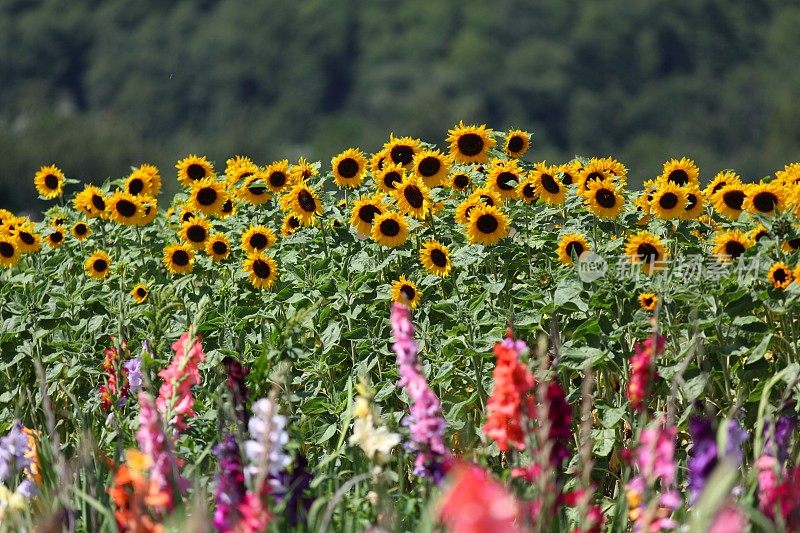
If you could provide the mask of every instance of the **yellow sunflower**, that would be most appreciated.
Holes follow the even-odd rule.
[[[234,179],[234,176],[238,176],[243,168],[249,168],[251,169],[256,166],[252,159],[250,157],[242,155],[237,155],[226,160],[225,176],[227,181],[238,181],[238,179]]]
[[[108,254],[101,250],[95,250],[92,254],[85,262],[84,265],[86,272],[90,277],[97,279],[103,279],[109,274],[112,261]]]
[[[180,212],[180,216],[179,216],[181,223],[186,222],[199,215],[193,211],[189,205],[184,204]]]
[[[727,170],[719,172],[707,186],[704,192],[707,198],[711,198],[724,187],[728,185],[741,185],[741,179],[737,174],[732,171]]]
[[[229,193],[228,197],[222,204],[218,216],[223,219],[233,215],[236,211],[236,204],[233,197]]]
[[[87,185],[81,192],[77,193],[73,201],[73,205],[75,209],[85,214],[90,218],[99,217],[104,217],[106,213],[106,198],[101,189],[92,185]]]
[[[56,226],[47,237],[47,242],[51,248],[57,248],[61,246],[64,242],[65,237],[65,233],[64,227]]]
[[[452,163],[450,157],[443,154],[438,150],[426,150],[421,151],[415,155],[412,164],[414,174],[420,177],[426,186],[430,188],[438,186],[443,184],[450,170]]]
[[[583,167],[577,175],[577,184],[579,193],[583,193],[587,191],[590,183],[594,181],[602,181],[612,177],[612,175],[604,168],[607,166],[600,162],[596,158],[592,158],[587,165]]]
[[[230,253],[230,244],[225,234],[221,233],[214,233],[209,238],[206,244],[205,251],[211,257],[213,261],[222,261],[228,257]]]
[[[660,270],[664,267],[661,264],[665,259],[667,255],[666,248],[658,237],[651,233],[646,231],[641,231],[636,234],[629,237],[625,246],[625,254],[632,263],[641,264],[644,271],[649,273],[655,270]]]
[[[518,196],[524,203],[529,204],[537,201],[539,197],[536,191],[535,182],[534,178],[529,173],[517,186],[517,192]]]
[[[743,209],[743,205],[746,198],[746,190],[743,185],[736,183],[732,183],[721,188],[711,197],[715,210],[719,213],[733,220],[737,220]]]
[[[589,209],[594,215],[601,218],[612,219],[618,217],[624,206],[624,197],[617,190],[616,184],[612,181],[608,180],[594,180],[590,181],[584,196]]]
[[[421,178],[415,175],[408,175],[405,179],[398,184],[393,192],[399,211],[404,214],[421,220],[425,219],[430,208],[429,189],[426,187]]]
[[[702,213],[704,209],[705,199],[703,194],[697,186],[688,186],[684,188],[687,201],[682,218],[689,220],[697,219]]]
[[[226,168],[226,182],[232,189],[237,187],[248,178],[258,173],[259,169],[257,165],[248,159],[248,162],[243,162],[236,166]]]
[[[265,174],[259,171],[254,174],[247,177],[238,190],[238,194],[241,199],[253,205],[259,205],[268,201],[272,197],[266,184],[266,178]]]
[[[182,223],[179,233],[180,239],[196,250],[202,250],[204,249],[211,230],[211,224],[209,220],[199,216],[194,216],[187,221]]]
[[[470,217],[474,208],[483,203],[480,200],[475,198],[468,198],[457,206],[455,213],[455,221],[462,225],[468,225]]]
[[[14,237],[4,232],[0,232],[0,266],[7,268],[14,266],[20,261],[20,252],[17,238]]]
[[[13,213],[5,209],[0,208],[0,232],[7,231],[6,227],[10,222],[16,218]]]
[[[388,208],[383,202],[382,194],[378,193],[372,196],[360,198],[355,202],[351,213],[350,224],[360,233],[366,236],[370,235],[375,217],[382,214]]]
[[[192,247],[187,244],[175,243],[165,247],[162,260],[167,270],[173,274],[189,274],[193,269],[195,259]]]
[[[470,186],[471,182],[470,176],[465,172],[461,171],[459,172],[455,172],[450,175],[448,180],[451,188],[456,191],[462,191],[466,189]]]
[[[213,166],[204,156],[199,156],[192,154],[178,161],[176,165],[178,181],[185,187],[190,187],[193,182],[202,180],[211,177],[215,177]]]
[[[794,281],[795,283],[800,284],[800,264],[798,264],[793,271],[793,275]]]
[[[284,211],[290,211],[296,215],[303,225],[308,226],[312,225],[316,215],[321,215],[323,211],[323,206],[316,192],[304,182],[300,182],[292,187],[290,191],[285,196],[281,198],[281,206]]]
[[[129,193],[118,190],[109,197],[107,203],[107,210],[111,219],[120,224],[130,226],[139,225],[143,214],[140,201],[137,197],[130,195]]]
[[[273,245],[278,241],[273,230],[267,227],[259,225],[260,226],[251,226],[242,234],[241,241],[242,248],[249,254],[260,252]]]
[[[133,196],[146,195],[148,194],[147,190],[149,189],[146,176],[137,172],[132,172],[125,180],[123,188],[127,193]]]
[[[130,294],[138,304],[143,303],[146,299],[149,293],[148,288],[145,284],[139,283],[131,290]]]
[[[498,207],[503,204],[503,199],[497,192],[487,187],[482,187],[474,190],[468,197],[468,199],[473,199],[489,206]]]
[[[563,185],[568,186],[578,182],[582,166],[580,161],[575,160],[571,162],[563,164],[558,166],[556,171],[559,178]]]
[[[517,187],[523,179],[524,170],[519,167],[517,160],[513,159],[506,161],[495,159],[492,163],[489,169],[487,179],[487,187],[495,191],[504,198],[513,199],[518,199],[518,194]]]
[[[562,264],[569,266],[573,265],[573,256],[578,259],[585,252],[591,251],[591,248],[585,236],[581,234],[573,233],[565,235],[559,240],[557,248],[557,255]]]
[[[486,163],[488,160],[488,152],[496,145],[496,141],[491,136],[493,131],[484,125],[478,126],[475,125],[465,126],[462,120],[458,125],[448,131],[448,136],[446,140],[450,143],[450,155],[455,163]]]
[[[660,218],[667,220],[681,218],[683,217],[687,206],[687,197],[686,192],[683,187],[671,182],[662,181],[654,193],[650,204],[651,212]]]
[[[469,216],[469,224],[467,228],[467,238],[472,244],[493,245],[497,243],[508,235],[509,226],[507,217],[499,208],[487,205],[477,205],[471,212]]]
[[[213,178],[207,178],[192,183],[189,193],[189,201],[195,211],[199,211],[206,215],[216,215],[220,214],[224,203],[229,199],[228,194],[223,183],[217,181]]]
[[[424,242],[420,250],[420,261],[426,271],[435,276],[443,278],[448,276],[452,268],[452,264],[448,248],[435,240]]]
[[[268,289],[275,283],[278,277],[278,271],[276,263],[273,258],[266,254],[262,253],[255,253],[248,256],[243,265],[243,271],[248,275],[248,279],[255,289]]]
[[[658,301],[658,296],[653,293],[640,293],[638,300],[640,305],[643,310],[652,312],[656,308]]]
[[[392,281],[392,289],[391,300],[394,302],[402,303],[406,305],[411,309],[415,309],[419,304],[421,297],[421,292],[413,282],[408,280],[404,275],[401,275],[398,280]]]
[[[782,262],[775,262],[768,272],[767,277],[776,289],[785,289],[791,284],[794,278],[793,273],[786,263]]]
[[[42,166],[36,173],[34,177],[34,184],[40,196],[45,199],[53,199],[62,196],[65,178],[64,174],[56,165]]]
[[[293,185],[294,181],[290,176],[288,160],[284,159],[284,160],[274,162],[268,166],[266,168],[263,173],[264,179],[266,184],[271,191],[275,193],[279,193],[289,188]]]
[[[763,238],[770,238],[769,232],[766,227],[760,224],[749,232],[749,236],[750,240],[754,243],[759,242]]]
[[[744,254],[747,249],[753,245],[753,242],[748,235],[736,230],[729,230],[716,233],[713,240],[715,245],[713,251],[719,262],[729,262],[734,261]]]
[[[543,162],[535,164],[530,176],[533,181],[536,194],[545,202],[551,204],[559,205],[564,203],[566,196],[566,188],[556,176],[556,167],[548,166]]]
[[[290,166],[290,183],[296,183],[299,181],[306,181],[310,178],[318,174],[318,163],[309,163],[304,157],[300,157],[296,164]]]
[[[511,157],[520,158],[526,153],[530,146],[530,141],[531,137],[530,133],[518,129],[507,132],[505,139],[504,151]]]
[[[766,183],[762,183],[749,185],[746,189],[746,197],[742,205],[743,209],[756,214],[774,214],[782,210],[785,205],[785,196],[782,189],[781,184],[774,182]]]
[[[612,157],[605,157],[601,158],[592,158],[606,173],[608,175],[612,176],[615,183],[624,184],[626,181],[628,169],[620,162]]]
[[[41,236],[35,232],[33,223],[25,218],[20,220],[19,225],[15,227],[14,232],[18,241],[18,247],[20,252],[24,254],[36,253],[41,248]]]
[[[389,161],[406,169],[410,169],[415,155],[421,151],[421,144],[419,140],[408,137],[396,137],[390,133],[390,139],[383,147]]]
[[[298,231],[302,226],[300,219],[295,215],[291,213],[284,214],[281,230],[281,235],[285,237],[289,236]]]
[[[405,170],[402,165],[391,163],[391,160],[384,163],[383,168],[376,173],[372,174],[378,189],[386,193],[391,193],[395,190],[397,185],[405,179]]]
[[[378,244],[392,248],[402,245],[408,239],[408,224],[405,218],[402,214],[392,211],[385,211],[384,213],[375,216],[370,234],[371,238]]]
[[[156,201],[152,198],[148,197],[142,197],[140,201],[141,208],[142,214],[140,221],[139,220],[140,225],[145,225],[150,223],[156,218],[158,210]]]
[[[689,185],[699,186],[699,170],[694,161],[684,157],[679,160],[672,159],[664,163],[663,167],[663,171],[660,177],[665,181],[676,185],[682,187]]]
[[[336,156],[331,161],[332,170],[335,184],[340,187],[358,187],[362,182],[366,171],[367,161],[360,149],[350,148]]]
[[[387,154],[386,150],[381,150],[371,155],[369,163],[369,169],[373,176],[382,170],[387,161]]]

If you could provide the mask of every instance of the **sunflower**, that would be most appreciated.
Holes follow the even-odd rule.
[[[5,209],[0,208],[0,232],[5,231],[5,228],[10,222],[16,218],[12,212]]]
[[[556,167],[548,166],[543,162],[535,164],[533,169],[530,174],[536,194],[545,202],[551,204],[559,205],[564,203],[566,196],[566,189],[556,176]]]
[[[225,177],[229,180],[238,173],[241,168],[252,167],[256,165],[250,157],[242,155],[237,155],[226,160]]]
[[[557,173],[561,182],[566,186],[568,186],[578,182],[582,166],[579,160],[575,160],[572,162],[563,164],[557,167]]]
[[[760,224],[758,226],[750,231],[749,237],[753,243],[757,243],[763,238],[770,238],[769,232],[766,227]]]
[[[697,186],[689,186],[684,189],[686,193],[686,206],[683,213],[682,218],[689,220],[693,220],[698,218],[704,210],[705,199],[703,194]]]
[[[191,246],[187,244],[174,243],[165,247],[162,260],[168,271],[174,274],[185,274],[189,273],[193,270],[194,262],[194,252]]]
[[[61,246],[64,242],[65,234],[66,233],[63,227],[59,226],[56,226],[51,233],[47,236],[47,240],[48,244],[51,248],[57,248]]]
[[[736,230],[721,231],[715,235],[713,240],[715,244],[713,251],[719,262],[729,262],[734,261],[744,254],[747,249],[753,245],[753,242],[748,235]]]
[[[743,209],[756,214],[774,214],[782,210],[785,205],[785,196],[780,184],[775,182],[766,183],[762,183],[749,185],[746,189],[746,197],[742,205]]]
[[[415,175],[409,175],[395,187],[393,195],[397,203],[399,211],[404,214],[421,220],[425,219],[430,208],[429,189],[426,187],[421,178]]]
[[[437,186],[442,185],[449,172],[452,162],[451,158],[441,153],[439,150],[422,150],[414,156],[412,166],[414,173],[421,178],[427,187],[431,188]]]
[[[266,176],[261,171],[247,177],[242,185],[238,190],[239,197],[253,205],[259,205],[268,201],[272,197],[266,184]]]
[[[606,170],[606,166],[600,162],[595,158],[592,158],[581,170],[577,175],[578,193],[587,192],[589,184],[593,181],[602,181],[611,177],[610,173]]]
[[[475,125],[465,126],[462,120],[458,125],[448,131],[448,136],[446,140],[450,143],[450,154],[455,163],[486,163],[488,160],[488,151],[496,145],[496,141],[491,137],[492,131],[484,125],[478,126]]]
[[[584,194],[589,210],[596,216],[601,218],[612,219],[618,217],[624,206],[624,198],[617,190],[617,186],[609,179],[604,180],[593,180],[589,182],[588,188]]]
[[[679,160],[672,159],[664,163],[663,167],[663,171],[660,177],[665,181],[676,185],[682,187],[689,185],[699,186],[699,170],[693,161],[684,157]]]
[[[213,178],[207,178],[192,183],[189,195],[189,202],[196,211],[199,211],[206,215],[216,215],[220,214],[223,204],[229,199],[228,194],[223,183],[217,181]]]
[[[139,304],[143,303],[146,299],[149,293],[147,286],[144,284],[138,284],[131,290],[130,294],[136,301]]]
[[[186,222],[199,215],[193,211],[189,205],[184,204],[180,212],[180,219],[181,223]]]
[[[293,234],[299,230],[302,226],[300,219],[296,215],[289,213],[285,214],[282,222],[281,233],[282,236],[287,237]]]
[[[469,225],[467,229],[467,235],[469,242],[475,244],[490,245],[494,245],[507,236],[509,228],[508,219],[504,213],[497,207],[485,205],[477,205],[471,212],[469,216]]]
[[[658,296],[653,293],[640,293],[638,300],[640,305],[643,310],[652,312],[654,311],[658,302]]]
[[[274,162],[265,168],[263,175],[265,176],[265,182],[270,190],[275,193],[282,192],[287,189],[292,185],[294,180],[290,176],[288,160],[284,159],[284,160]]]
[[[22,219],[18,226],[14,230],[18,243],[19,251],[24,254],[33,253],[37,252],[41,246],[41,238],[39,234],[35,232],[33,224],[26,219]]]
[[[659,263],[663,262],[667,254],[665,247],[659,238],[650,232],[645,231],[641,231],[636,234],[629,236],[625,246],[625,254],[632,263],[641,264],[644,270],[649,273],[653,271],[661,269]]]
[[[421,151],[421,144],[419,140],[408,137],[396,137],[390,133],[390,139],[383,147],[389,161],[406,169],[410,169],[415,155]]]
[[[469,224],[470,217],[474,208],[481,204],[480,199],[471,198],[467,198],[456,207],[455,216],[455,220],[460,224],[465,225]]]
[[[53,199],[62,195],[63,191],[65,177],[63,172],[55,165],[42,166],[36,173],[34,177],[34,184],[40,196],[45,199]]]
[[[573,256],[578,259],[585,252],[590,251],[591,248],[585,236],[581,234],[574,233],[565,235],[559,240],[557,248],[557,255],[562,264],[569,266],[573,265]]]
[[[373,178],[380,191],[391,193],[395,190],[397,185],[405,179],[405,170],[401,165],[392,163],[387,161],[381,170],[373,174]]]
[[[140,202],[138,198],[131,195],[129,193],[118,190],[108,198],[107,209],[110,216],[117,223],[130,226],[140,224],[143,215]]]
[[[420,261],[426,271],[435,276],[443,278],[448,276],[452,268],[452,264],[448,248],[444,246],[436,240],[432,240],[424,243],[420,249]]]
[[[304,225],[309,226],[313,224],[316,215],[321,215],[323,211],[323,206],[316,192],[310,187],[303,182],[293,186],[289,192],[285,196],[281,198],[281,206],[284,211],[292,211],[300,220]]]
[[[336,156],[331,161],[332,170],[335,184],[340,187],[357,187],[362,183],[368,161],[359,149],[350,148]]]
[[[230,244],[225,234],[221,233],[214,233],[209,238],[206,244],[205,249],[206,253],[215,261],[221,261],[227,258],[230,252]]]
[[[480,202],[486,205],[491,206],[498,207],[502,205],[503,201],[502,197],[495,191],[487,187],[482,187],[474,190],[468,197],[468,199],[472,199]]]
[[[516,160],[512,159],[507,161],[498,160],[494,160],[490,166],[487,178],[487,186],[502,196],[503,198],[514,199],[518,198],[518,193],[517,188],[523,177],[523,169],[520,168]]]
[[[674,183],[662,181],[654,193],[650,203],[651,211],[660,218],[667,220],[679,218],[683,217],[687,207],[687,196],[685,190],[680,186]]]
[[[137,172],[132,172],[125,180],[123,188],[127,193],[133,196],[147,195],[148,184],[147,184],[145,176]]]
[[[108,254],[106,252],[99,250],[95,250],[92,254],[85,262],[84,265],[86,272],[90,277],[97,279],[103,279],[109,274],[112,261]]]
[[[73,201],[73,205],[75,209],[86,214],[89,218],[100,217],[104,217],[106,213],[106,207],[107,205],[106,198],[101,189],[92,185],[87,185],[81,192],[77,193]]]
[[[719,172],[707,186],[704,192],[707,198],[711,198],[724,187],[728,185],[741,185],[741,178],[735,173],[729,170]]]
[[[258,166],[247,158],[247,162],[243,162],[236,166],[230,166],[226,168],[226,183],[232,188],[236,187],[245,180],[259,172]]]
[[[401,303],[407,305],[410,309],[414,309],[419,305],[420,299],[422,294],[414,283],[410,281],[403,275],[401,275],[398,280],[392,281],[392,288],[391,301]]]
[[[180,239],[196,250],[202,250],[204,249],[211,230],[211,224],[209,220],[199,216],[194,216],[187,221],[182,223],[179,233]]]
[[[273,245],[277,242],[277,238],[273,230],[267,227],[261,225],[255,226],[251,226],[241,235],[241,247],[249,254],[260,252]]]
[[[536,191],[534,178],[529,173],[517,186],[517,192],[518,196],[524,203],[529,204],[537,201],[539,197]]]
[[[791,284],[794,278],[793,273],[786,263],[782,262],[775,262],[768,272],[767,277],[776,289],[785,289]]]
[[[734,220],[738,218],[743,209],[743,205],[746,198],[746,191],[744,186],[738,183],[732,183],[721,188],[711,197],[714,207],[718,213]]]
[[[371,238],[379,244],[392,248],[402,245],[408,239],[408,224],[405,218],[402,214],[392,211],[387,211],[383,213],[375,216],[370,234]]]
[[[452,173],[449,177],[449,184],[452,189],[459,192],[464,190],[468,188],[471,183],[471,179],[469,175],[465,172],[461,171]]]
[[[606,173],[612,175],[616,183],[626,183],[628,169],[619,161],[612,157],[605,157],[603,158],[592,158]]]
[[[0,266],[7,268],[14,266],[20,261],[20,251],[18,245],[18,240],[14,237],[4,232],[0,232]]]
[[[518,129],[507,132],[505,139],[504,151],[511,157],[520,158],[526,153],[530,146],[530,133]]]
[[[318,163],[309,163],[304,157],[300,157],[297,163],[290,166],[290,183],[296,183],[299,181],[305,181],[318,174]]]
[[[248,274],[248,279],[253,286],[258,289],[267,289],[271,287],[277,279],[278,275],[277,265],[273,258],[266,254],[260,253],[256,253],[248,256],[243,265],[243,271]]]
[[[379,193],[369,197],[363,197],[358,199],[355,203],[351,212],[350,223],[358,232],[365,236],[370,235],[375,217],[382,214],[387,208],[383,201],[383,196]]]
[[[223,219],[233,215],[236,211],[236,204],[233,197],[229,194],[228,198],[222,203],[218,216]]]
[[[387,154],[386,150],[382,150],[371,155],[369,163],[369,169],[373,176],[382,170],[387,160]]]
[[[178,171],[178,181],[185,187],[190,187],[194,181],[198,181],[215,176],[213,166],[204,156],[190,155],[185,158],[178,161],[175,167]]]

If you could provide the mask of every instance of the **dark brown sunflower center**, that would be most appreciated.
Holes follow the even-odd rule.
[[[126,199],[121,199],[116,204],[116,210],[118,214],[124,218],[131,218],[136,214],[137,210],[136,204]]]
[[[33,235],[30,233],[23,231],[18,232],[18,237],[24,244],[28,245],[32,245],[35,243],[35,239]]]
[[[757,231],[754,236],[754,240],[757,242],[768,235],[767,231],[762,229],[762,230]],[[800,244],[800,239],[798,239],[798,244]]]
[[[255,196],[259,196],[263,195],[267,192],[267,188],[263,185],[254,181],[247,185],[248,190],[251,194]]]
[[[711,190],[711,194],[713,195],[714,194],[727,185],[727,183],[723,181],[719,181]]]
[[[106,271],[108,267],[108,263],[105,259],[99,258],[101,259],[96,259],[93,263],[93,269],[97,272],[101,273]]]
[[[63,239],[63,235],[61,232],[57,231],[53,233],[52,233],[50,238],[52,242],[57,243],[61,242]]]
[[[309,213],[313,213],[317,210],[316,202],[312,194],[307,190],[303,189],[299,191],[297,198],[298,203],[303,211]]]
[[[392,219],[382,220],[379,227],[381,234],[389,237],[393,237],[397,236],[400,232],[401,227],[399,223],[395,220]]]
[[[595,198],[598,204],[602,207],[608,209],[612,208],[616,206],[616,196],[612,191],[608,189],[602,188],[597,191]]]
[[[469,184],[469,177],[464,174],[459,174],[453,177],[453,181],[454,187],[458,189],[462,189],[466,188]]]
[[[380,215],[382,212],[379,208],[371,204],[367,204],[359,208],[358,215],[359,219],[371,225],[376,215]]]
[[[145,187],[144,181],[140,178],[136,178],[129,181],[128,186],[128,192],[133,195],[137,195],[143,191]]]
[[[586,177],[584,186],[588,186],[589,182],[597,180],[601,180],[605,177],[603,173],[596,171],[589,173]]]
[[[138,289],[137,287],[136,293],[139,298],[143,298],[146,297],[147,293],[146,289],[139,287]]]
[[[570,241],[566,246],[566,252],[569,257],[574,257],[572,256],[579,257],[584,252],[584,248],[583,244],[577,241]]]
[[[186,222],[190,220],[190,219],[194,217],[194,213],[187,211],[182,214],[181,219],[184,222]]]
[[[409,185],[404,188],[403,193],[404,197],[411,207],[415,209],[419,209],[423,207],[424,201],[424,196],[421,191],[417,186],[413,185]]]
[[[502,190],[508,191],[512,190],[516,187],[516,183],[518,179],[517,175],[511,172],[502,172],[498,175],[496,183],[498,187]]]
[[[288,224],[290,228],[295,229],[299,227],[300,227],[300,220],[293,216],[290,216],[288,220]]]
[[[7,242],[0,242],[0,256],[7,258],[13,257],[15,253],[15,249],[13,245]]]
[[[390,155],[391,158],[394,163],[405,165],[408,164],[413,160],[414,152],[413,148],[411,146],[403,145],[397,145],[391,148]]]
[[[686,185],[689,181],[689,177],[686,171],[682,169],[672,170],[667,179],[670,182],[676,184],[680,186]]]
[[[525,198],[534,198],[536,195],[535,188],[529,183],[524,185],[522,189],[522,193]]]
[[[492,197],[488,195],[480,195],[480,199],[484,203],[489,206],[493,206],[496,204],[495,203]]]
[[[47,188],[51,190],[55,190],[58,188],[59,182],[58,178],[55,175],[49,174],[44,177],[44,183]]]
[[[657,248],[653,245],[649,243],[643,243],[638,245],[637,250],[637,255],[641,262],[649,263],[652,261],[657,261],[659,258],[659,253]]]
[[[198,243],[205,241],[207,237],[207,233],[204,227],[200,225],[191,225],[187,230],[186,234],[188,239],[193,242]]]
[[[437,157],[427,156],[422,159],[419,163],[418,168],[418,172],[424,177],[431,177],[436,175],[440,171],[441,167],[441,162]]]
[[[340,176],[346,179],[350,179],[356,176],[359,170],[359,166],[357,162],[352,158],[346,158],[339,162],[337,166],[337,170]]]
[[[409,285],[405,284],[401,286],[400,291],[405,298],[409,301],[413,301],[415,297],[416,293],[415,289]]]
[[[84,224],[80,223],[82,224],[77,224],[74,228],[75,234],[79,236],[81,236],[85,235],[88,231],[88,227]]]
[[[499,223],[497,219],[494,215],[490,214],[483,214],[478,217],[476,222],[476,226],[478,230],[482,233],[487,234],[491,234],[495,232],[499,227]]]
[[[773,273],[773,279],[779,283],[784,283],[789,279],[790,273],[786,269],[780,268]]]
[[[744,192],[738,189],[734,189],[723,193],[723,203],[729,208],[735,210],[741,210],[745,196]]]
[[[172,256],[172,261],[176,266],[182,267],[188,265],[190,260],[189,255],[185,250],[176,250]]]
[[[653,305],[654,302],[652,297],[646,297],[643,299],[643,303],[645,307],[649,307]]]
[[[206,207],[211,206],[216,202],[218,198],[218,194],[216,190],[212,187],[202,187],[197,193],[197,200],[199,204]]]
[[[795,250],[800,249],[800,238],[792,238],[794,239],[789,239],[787,242],[789,246],[792,250]]]
[[[252,268],[253,272],[258,278],[265,279],[270,278],[271,270],[270,266],[267,262],[260,259],[256,259],[253,263]]]
[[[475,156],[481,153],[484,149],[485,143],[482,137],[475,133],[465,133],[458,138],[457,143],[458,150],[463,154],[467,156]]]
[[[574,177],[570,174],[565,172],[562,176],[561,180],[564,185],[571,185],[574,181]]]
[[[385,186],[390,189],[395,189],[397,183],[401,182],[402,180],[400,173],[395,171],[390,171],[385,174],[383,181]]]
[[[676,207],[678,203],[678,197],[675,193],[671,192],[666,192],[660,197],[658,202],[660,207],[664,209],[668,210],[672,209]]]
[[[94,208],[100,211],[104,211],[106,207],[105,201],[101,196],[97,194],[93,194],[91,198],[91,203]]]
[[[778,199],[776,195],[767,191],[756,193],[753,198],[752,203],[756,210],[763,213],[768,213],[773,212],[778,202]]]
[[[543,188],[548,192],[552,194],[556,194],[560,191],[560,187],[553,176],[545,173],[541,177],[541,183]]]
[[[223,214],[227,214],[232,212],[233,211],[233,207],[234,205],[232,200],[228,198],[223,204],[221,209]]]
[[[745,247],[741,242],[737,241],[728,241],[725,245],[725,253],[733,259],[735,259],[742,255],[745,251]]]
[[[191,163],[187,168],[186,172],[188,177],[192,180],[196,181],[202,179],[206,176],[206,171],[205,167],[201,165],[196,163]]]
[[[225,242],[221,241],[215,241],[212,245],[212,249],[215,255],[225,255],[228,251],[228,246]]]
[[[525,144],[525,140],[521,136],[515,135],[509,139],[507,145],[509,152],[514,153],[520,152],[524,148]]]
[[[447,266],[447,256],[443,250],[436,248],[438,249],[433,249],[430,253],[430,258],[432,263],[439,268],[443,268]]]
[[[281,187],[287,183],[287,177],[285,173],[278,171],[276,171],[271,173],[268,179],[270,184],[274,187]]]
[[[267,236],[262,233],[255,233],[250,236],[249,242],[250,246],[257,250],[260,250],[264,248],[268,245],[268,240]]]
[[[698,200],[697,196],[693,193],[689,193],[688,195],[687,193],[687,204],[685,209],[686,211],[690,211],[697,205],[698,201]]]

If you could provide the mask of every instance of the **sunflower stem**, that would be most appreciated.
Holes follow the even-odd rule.
[[[325,221],[321,216],[320,221],[320,227],[323,238],[323,247],[325,258],[327,259],[329,258],[329,254],[327,238],[327,231],[325,227]]]

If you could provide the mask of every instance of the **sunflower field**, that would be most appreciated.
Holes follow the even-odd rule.
[[[41,198],[54,202],[38,221],[0,209],[0,526],[7,531],[446,531],[451,532],[800,531],[800,439],[796,434],[800,393],[800,162],[758,180],[744,180],[733,170],[713,169],[704,180],[692,159],[667,160],[638,191],[627,185],[627,166],[612,157],[579,157],[555,164],[534,161],[532,134],[458,123],[439,145],[392,134],[377,154],[350,147],[325,163],[281,160],[261,165],[240,154],[220,164],[189,154],[168,171],[145,164],[95,187],[67,177],[55,164],[42,167],[32,179]],[[162,181],[177,179],[181,190],[170,199],[161,194]]]

